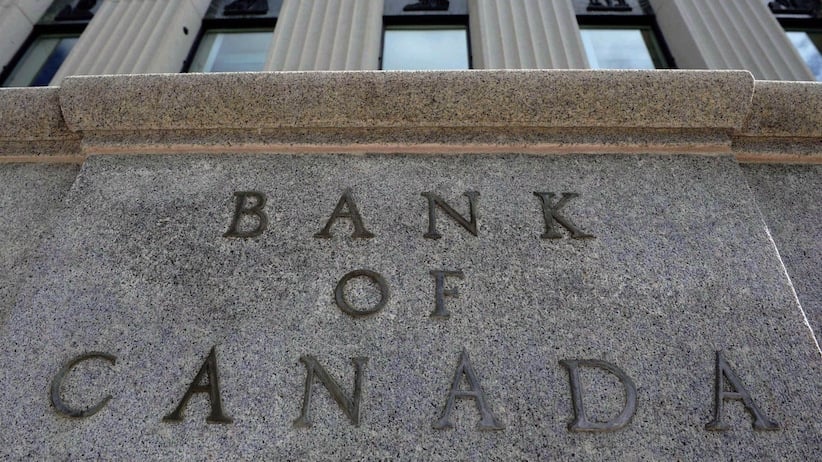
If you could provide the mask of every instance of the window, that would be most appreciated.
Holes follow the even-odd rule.
[[[592,69],[655,69],[668,67],[653,32],[649,27],[633,28],[628,27],[618,28],[592,26],[588,27],[582,26],[581,31],[583,45]]]
[[[467,31],[466,27],[432,26],[387,26],[384,31],[382,68],[386,70],[440,70],[469,69],[467,41]]]
[[[381,60],[381,70],[449,70],[470,69],[471,65],[468,29],[467,1],[463,0],[386,0],[385,7],[383,42]]]
[[[275,23],[283,0],[213,0],[211,5],[204,19],[200,34],[184,67],[185,72],[238,72],[263,70],[270,46],[272,42]]]
[[[661,69],[675,67],[672,56],[665,45],[651,9],[648,3],[635,0],[573,0],[580,28],[583,45],[591,68],[596,69]]]
[[[786,32],[789,38],[800,54],[814,75],[817,81],[822,81],[822,30],[818,31],[810,31],[790,30]]]
[[[822,81],[822,6],[819,1],[809,0],[779,0],[766,2],[785,30],[788,37],[815,77],[816,81]]]
[[[3,86],[12,87],[39,86],[47,86],[50,82],[69,53],[79,38],[79,34],[73,35],[41,35],[35,38],[5,80]]]
[[[189,72],[221,72],[244,71],[262,71],[274,30],[258,29],[241,30],[231,29],[212,29],[204,32],[196,53],[189,68]]]
[[[97,0],[59,0],[54,2],[35,26],[32,33],[4,71],[0,76],[4,87],[45,86],[49,84],[78,40],[83,30],[91,19],[99,6]]]

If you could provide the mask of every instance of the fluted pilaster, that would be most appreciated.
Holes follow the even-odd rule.
[[[179,72],[200,28],[203,16],[210,0],[105,0],[51,83],[58,84],[68,75],[121,74]]]
[[[278,71],[283,70],[378,70],[382,28],[383,0],[284,0],[274,35],[273,43],[265,66],[266,70]]]
[[[665,33],[665,39],[679,67],[685,69],[745,69],[751,71],[757,79],[770,80],[813,80],[813,76],[787,37],[782,28],[763,1],[669,0],[651,0],[659,25]]]
[[[473,61],[474,67],[480,69],[582,69],[588,67],[576,17],[571,2],[567,0],[510,0],[506,1],[486,0],[470,0],[470,21]]]

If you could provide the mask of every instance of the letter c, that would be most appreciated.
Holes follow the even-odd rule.
[[[104,407],[112,397],[110,395],[102,399],[99,403],[92,407],[85,410],[72,409],[63,402],[60,396],[60,392],[63,381],[68,372],[81,362],[92,359],[103,359],[114,365],[116,361],[116,357],[107,353],[99,352],[91,352],[79,356],[71,360],[60,369],[52,381],[50,391],[52,404],[58,412],[68,417],[77,418],[82,418],[92,416]]]

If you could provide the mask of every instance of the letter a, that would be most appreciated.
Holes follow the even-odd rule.
[[[354,227],[354,232],[351,238],[372,238],[375,236],[366,229],[361,216],[354,200],[350,189],[346,189],[343,194],[331,215],[324,228],[313,236],[316,238],[332,238],[330,230],[335,221],[341,218],[347,218],[351,220]],[[342,210],[345,207],[347,211]]]
[[[753,428],[757,430],[779,430],[779,424],[767,418],[754,403],[750,395],[738,377],[724,358],[721,351],[716,351],[716,358],[714,419],[705,426],[706,430],[715,431],[724,431],[728,429],[728,425],[722,423],[723,414],[723,405],[725,400],[738,400],[742,401],[746,409],[751,413],[754,418]],[[729,382],[734,391],[725,391],[725,379]]]
[[[446,405],[440,418],[432,427],[436,429],[442,429],[453,428],[453,424],[449,418],[453,410],[456,398],[467,399],[473,399],[481,415],[481,419],[477,426],[478,430],[501,430],[505,428],[493,414],[483,392],[479,381],[471,365],[467,352],[463,350],[460,356],[460,361],[455,373],[450,392],[449,393]],[[460,388],[463,375],[467,380],[470,390],[464,390]]]
[[[207,393],[209,397],[211,406],[211,413],[207,419],[207,423],[221,423],[225,424],[232,423],[232,419],[224,415],[220,393],[215,347],[212,347],[208,356],[177,407],[174,411],[163,418],[163,421],[171,422],[183,420],[182,414],[190,399],[196,393]],[[208,379],[208,384],[200,384],[206,376]]]

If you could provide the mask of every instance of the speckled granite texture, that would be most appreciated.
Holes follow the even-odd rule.
[[[333,460],[368,459],[445,460],[811,460],[822,446],[821,395],[822,361],[792,295],[739,167],[731,158],[672,156],[569,156],[548,158],[513,155],[489,156],[95,156],[86,162],[66,202],[70,208],[41,247],[34,268],[39,273],[24,289],[0,336],[3,430],[0,434],[0,455],[13,459],[200,460],[204,459]],[[568,375],[559,360],[600,359],[619,366],[637,384],[638,408],[627,428],[611,433],[571,433],[566,428],[573,415]],[[354,427],[319,382],[313,392],[313,428],[295,428],[304,392],[303,355],[314,355],[349,395],[353,391],[353,357],[366,357],[360,427]],[[704,430],[713,416],[714,354],[721,349],[762,412],[782,426],[779,431],[753,431],[751,417],[736,400],[725,403],[726,433]],[[369,317],[352,319],[334,304],[333,290],[342,275],[361,267],[381,273],[391,290],[385,309]],[[466,350],[493,412],[505,429],[478,432],[479,415],[471,401],[457,400],[451,431],[432,428],[442,413],[461,350]],[[181,424],[161,421],[177,405],[213,346],[216,352],[223,406],[233,425],[207,424],[208,401],[202,393],[192,398]],[[85,407],[110,394],[114,398],[92,418],[71,419],[58,415],[49,403],[49,383],[70,357],[98,350],[117,356],[116,365],[90,361],[71,372],[62,392],[70,406]],[[226,239],[237,190],[265,193],[268,229],[257,238]],[[608,374],[591,370],[582,373],[589,418],[608,419],[622,407],[622,386]],[[426,239],[428,190],[467,214],[466,191],[479,191],[477,238],[439,211],[440,240]],[[574,239],[560,226],[561,239],[540,240],[545,228],[536,192],[579,193],[560,212],[594,238]],[[352,226],[343,218],[332,227],[332,239],[315,238],[348,187],[373,239],[351,239]],[[433,319],[434,281],[429,270],[462,270],[464,279],[448,278],[447,287],[459,289],[459,297],[446,297],[449,319]],[[366,286],[348,295],[359,304],[375,296]]]
[[[67,128],[62,115],[58,94],[61,89],[54,87],[45,88],[0,88],[0,156],[19,155],[47,155],[77,153],[79,149],[81,136]]]
[[[743,125],[755,81],[747,71],[690,71],[499,71],[441,72],[308,72],[144,75],[75,77],[64,80],[60,93],[61,106],[71,130],[101,131],[213,129],[310,128],[454,127],[585,127],[734,129]]]
[[[19,284],[24,281],[27,272],[29,252],[38,246],[42,234],[49,229],[52,218],[60,207],[63,198],[70,188],[79,169],[76,165],[1,164],[0,169],[0,269],[0,325],[4,322],[7,314],[14,302]]]
[[[777,247],[790,275],[800,301],[817,335],[822,334],[822,165],[753,165],[742,165],[742,169],[754,194]]]
[[[749,116],[741,130],[735,136],[733,142],[733,150],[738,159],[745,161],[768,162],[779,163],[783,162],[798,163],[822,163],[822,82],[794,82],[756,81]]]
[[[739,161],[810,163],[822,164],[822,83],[755,81],[747,71],[650,71],[490,70],[484,71],[402,72],[300,72],[79,76],[66,78],[60,88],[0,89],[0,156],[17,161],[46,156],[62,156],[78,162],[88,154],[257,153],[276,152],[299,153],[427,152],[494,153],[643,153],[734,154]]]
[[[754,93],[751,105],[751,114],[741,131],[745,136],[766,137],[787,137],[818,138],[822,137],[822,84],[815,82],[796,82],[756,81],[754,89]]]

